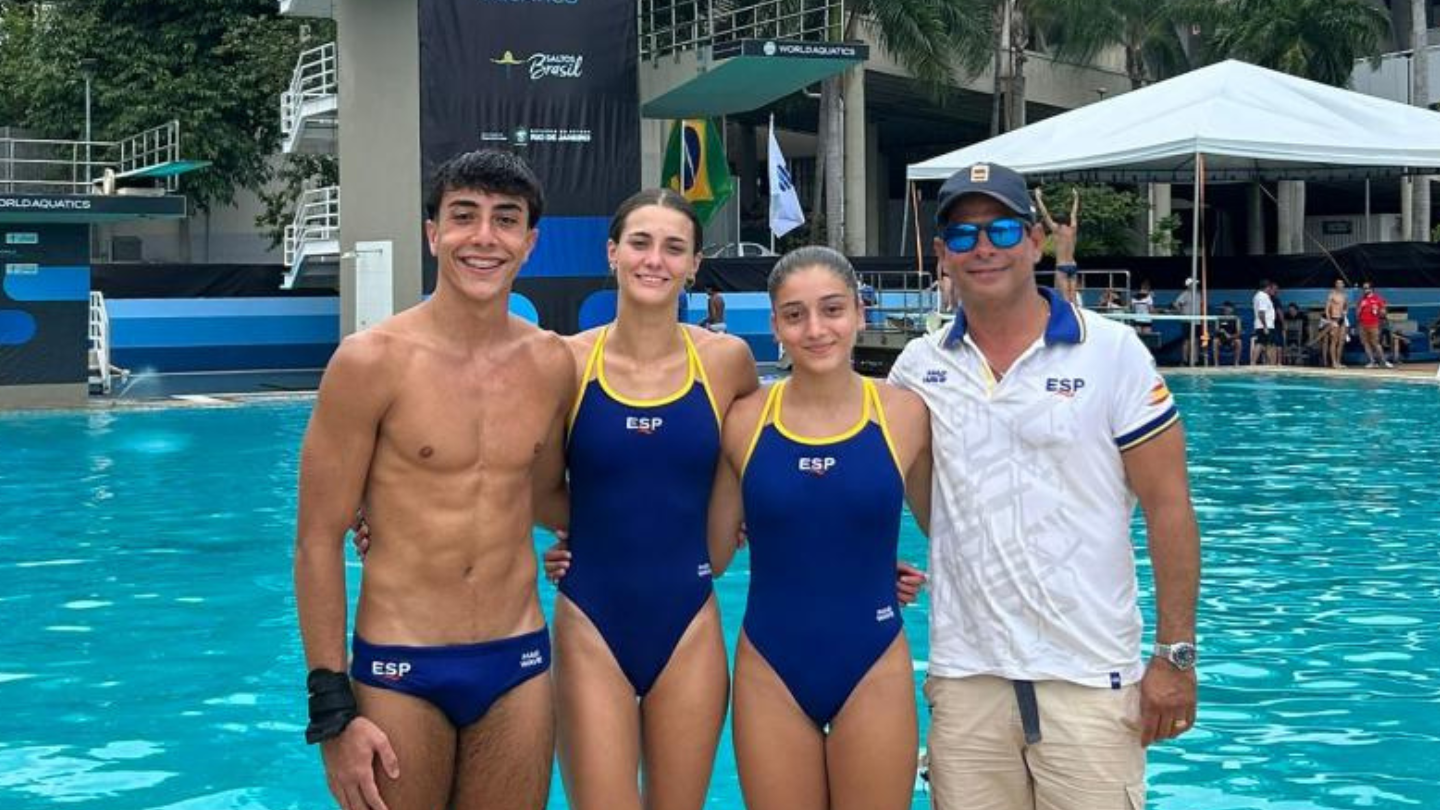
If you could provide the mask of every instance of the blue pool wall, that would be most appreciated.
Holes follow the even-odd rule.
[[[175,373],[179,372],[322,368],[328,361],[339,340],[339,299],[334,297],[111,299],[106,302],[111,319],[113,363],[132,371]],[[765,292],[725,292],[727,328],[750,346],[758,362],[775,361],[778,351],[771,332],[769,300]],[[1440,315],[1440,289],[1420,288],[1383,290],[1392,307],[1405,307],[1422,331]],[[615,291],[603,290],[590,294],[581,305],[579,326],[585,330],[614,318]],[[1226,299],[1234,303],[1247,337],[1252,323],[1251,290],[1211,290],[1209,298],[1212,313]],[[1308,309],[1323,306],[1326,289],[1296,289],[1282,292],[1282,299]],[[698,324],[706,315],[706,295],[692,292],[685,299],[685,320]],[[511,312],[536,322],[536,306],[520,294],[511,297]],[[1413,360],[1435,359],[1440,356],[1427,342],[1412,345]],[[1178,338],[1183,327],[1175,322],[1160,322],[1156,327],[1170,338]],[[882,306],[914,305],[914,297],[881,296]],[[1161,291],[1156,298],[1163,306],[1174,300],[1177,291]]]

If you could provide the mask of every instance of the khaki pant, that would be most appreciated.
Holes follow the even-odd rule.
[[[1142,810],[1145,802],[1145,752],[1139,741],[1139,684],[1132,684],[1117,690],[1081,686],[1061,681],[1035,682],[1042,740],[1034,745],[1026,745],[1014,688],[1009,680],[988,676],[950,678],[931,676],[923,687],[931,713],[928,758],[933,807],[937,810]]]

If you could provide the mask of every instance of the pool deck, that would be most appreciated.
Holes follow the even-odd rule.
[[[1255,366],[1247,365],[1210,367],[1160,367],[1164,374],[1229,375],[1274,374],[1341,379],[1371,379],[1440,384],[1437,369],[1440,364],[1432,363],[1403,364],[1392,368],[1367,368],[1360,366],[1350,366],[1340,369],[1309,366],[1281,366],[1269,365]]]

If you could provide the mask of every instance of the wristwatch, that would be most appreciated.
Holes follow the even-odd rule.
[[[1183,671],[1190,670],[1195,666],[1197,659],[1197,650],[1194,643],[1182,641],[1170,644],[1155,643],[1152,653],[1153,656],[1164,659],[1177,669]]]

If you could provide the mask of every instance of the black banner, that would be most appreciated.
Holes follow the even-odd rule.
[[[639,187],[639,137],[635,5],[629,0],[420,0],[421,147],[425,173],[456,153],[485,146],[512,148],[522,154],[538,174],[546,190],[547,214],[559,217],[607,217],[616,204]],[[542,275],[560,274],[540,269]]]
[[[86,356],[89,288],[88,225],[68,225],[0,223],[0,386],[82,383],[86,380]]]

